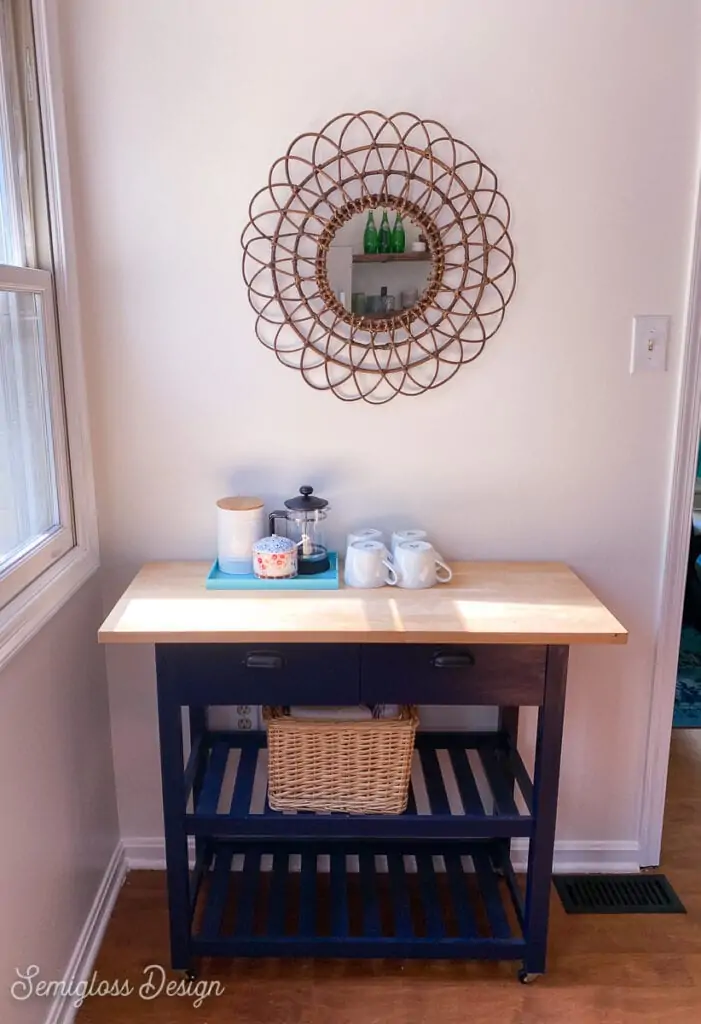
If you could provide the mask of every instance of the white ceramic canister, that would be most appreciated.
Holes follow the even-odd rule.
[[[266,534],[266,523],[264,519],[264,504],[261,499],[254,497],[236,497],[224,497],[217,502],[217,516],[218,538],[217,546],[219,568],[221,572],[234,575],[250,574],[252,570],[252,550],[254,543]]]

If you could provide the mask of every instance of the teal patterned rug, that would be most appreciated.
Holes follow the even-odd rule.
[[[701,632],[690,626],[685,626],[682,631],[679,655],[673,726],[677,728],[701,728]]]

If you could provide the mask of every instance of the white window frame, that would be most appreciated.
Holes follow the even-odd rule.
[[[0,612],[0,669],[34,635],[99,567],[99,556],[89,420],[81,330],[80,306],[73,223],[62,75],[60,59],[59,14],[57,0],[32,0],[35,38],[35,55],[41,113],[54,268],[53,283],[60,334],[60,354],[67,447],[69,453],[73,506],[73,545],[17,594]]]
[[[26,293],[40,297],[42,315],[41,320],[46,393],[51,429],[50,435],[58,511],[58,523],[43,535],[35,535],[5,563],[0,566],[0,608],[4,608],[16,596],[69,551],[74,545],[71,483],[64,415],[63,397],[58,338],[55,321],[52,275],[47,271],[24,267],[0,266],[0,290],[11,294]]]

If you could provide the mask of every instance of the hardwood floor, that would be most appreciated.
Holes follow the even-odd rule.
[[[246,961],[204,961],[199,980],[219,981],[226,991],[194,1008],[192,998],[174,996],[145,1001],[137,996],[88,999],[77,1015],[77,1024],[214,1024],[231,1021],[241,1024],[487,1024],[691,1024],[701,1018],[701,730],[674,732],[670,769],[662,866],[688,909],[688,915],[608,917],[568,917],[553,896],[549,974],[529,987],[516,983],[514,965],[442,962]],[[145,981],[144,968],[151,963],[168,964],[164,875],[153,872],[133,872],[121,893],[95,968],[100,979],[129,981],[136,990]]]

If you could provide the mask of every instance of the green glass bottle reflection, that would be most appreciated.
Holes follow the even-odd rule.
[[[369,210],[368,216],[364,233],[363,246],[364,244],[364,253],[369,254],[374,254],[378,252],[379,236],[374,220],[373,211]]]
[[[403,253],[405,250],[405,232],[401,216],[398,212],[397,214],[391,237],[391,251],[394,253]]]
[[[391,253],[391,230],[386,209],[383,214],[378,234],[379,235],[378,253]]]

